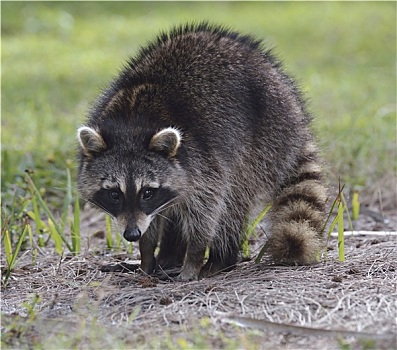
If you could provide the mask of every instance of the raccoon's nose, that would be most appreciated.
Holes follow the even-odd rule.
[[[130,242],[137,241],[141,236],[141,231],[137,228],[136,227],[132,228],[127,227],[123,235],[126,240]]]

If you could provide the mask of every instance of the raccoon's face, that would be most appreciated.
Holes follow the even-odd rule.
[[[171,127],[152,133],[133,136],[129,138],[114,140],[114,133],[102,131],[87,126],[83,126],[78,129],[78,138],[80,145],[79,189],[84,198],[117,219],[119,228],[124,234],[124,238],[129,241],[136,241],[145,233],[154,217],[170,205],[175,203],[186,187],[186,174],[177,159],[177,155],[181,145],[181,134],[179,130]]]

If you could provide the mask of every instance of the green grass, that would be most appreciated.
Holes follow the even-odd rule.
[[[76,147],[75,131],[82,122],[90,104],[103,87],[115,76],[126,60],[159,31],[186,21],[210,20],[262,38],[284,61],[286,70],[296,78],[309,98],[311,110],[315,116],[314,128],[322,146],[324,159],[329,168],[329,178],[332,186],[337,187],[339,176],[348,190],[353,189],[373,193],[380,180],[394,175],[396,170],[396,3],[389,2],[99,2],[1,2],[2,48],[1,52],[2,66],[1,144],[2,244],[5,248],[10,272],[18,261],[18,256],[28,244],[44,247],[50,238],[56,243],[59,251],[66,249],[76,254],[80,251],[79,203],[76,199],[75,181],[76,171],[75,151]],[[112,238],[111,228],[109,224],[105,229],[109,246],[121,244],[119,238]],[[396,188],[384,187],[383,193],[392,193]],[[75,209],[70,217],[68,209],[71,204]],[[365,204],[365,197],[360,195],[361,204]],[[29,169],[29,178],[24,172]]]
[[[73,182],[76,176],[75,150],[76,146],[76,128],[82,123],[90,104],[102,88],[116,75],[128,56],[132,55],[159,31],[178,23],[206,19],[229,26],[264,39],[284,60],[286,69],[294,75],[307,93],[315,119],[314,128],[322,145],[324,159],[329,168],[330,185],[336,187],[340,177],[346,188],[374,192],[382,179],[392,177],[396,170],[396,32],[396,4],[391,2],[297,2],[196,2],[190,3],[124,2],[2,2],[2,124],[1,175],[3,209],[12,206],[16,196],[24,196],[24,170],[30,168],[32,178],[40,190],[50,210],[63,210],[64,198],[71,195],[65,168],[71,171]],[[382,194],[389,195],[396,189],[385,187]],[[365,197],[361,196],[361,201],[365,205]]]
[[[46,162],[55,162],[57,169],[65,169],[67,162],[74,163],[75,130],[83,121],[90,102],[118,71],[129,55],[133,55],[139,47],[159,31],[177,23],[207,19],[228,25],[264,39],[284,59],[286,67],[299,81],[311,100],[311,108],[316,116],[315,128],[324,147],[324,155],[334,172],[348,184],[366,186],[389,170],[395,170],[395,115],[396,90],[395,81],[396,3],[342,3],[338,2],[312,3],[240,3],[215,2],[183,3],[123,2],[119,3],[73,2],[2,2],[2,184],[14,182],[14,178],[26,168],[39,168]]]

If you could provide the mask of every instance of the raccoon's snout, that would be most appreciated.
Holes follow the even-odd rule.
[[[138,241],[141,236],[141,231],[137,228],[136,227],[132,228],[127,227],[123,235],[126,240],[130,242]]]

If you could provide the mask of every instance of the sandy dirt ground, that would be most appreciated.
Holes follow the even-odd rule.
[[[366,210],[355,224],[358,230],[380,230],[384,233],[346,236],[345,241],[346,261],[338,262],[337,239],[332,236],[328,243],[328,252],[319,264],[312,266],[274,266],[266,256],[258,265],[252,259],[239,263],[234,270],[198,281],[186,283],[163,280],[137,272],[101,272],[101,266],[123,262],[138,263],[139,254],[136,248],[131,255],[106,251],[104,237],[99,227],[103,227],[103,214],[85,212],[83,232],[88,232],[84,252],[78,256],[64,255],[60,257],[50,249],[38,250],[36,258],[32,260],[32,251],[26,251],[12,274],[8,284],[1,292],[2,329],[3,345],[10,348],[28,348],[32,341],[80,328],[82,319],[86,323],[93,322],[101,327],[101,332],[107,332],[130,344],[153,347],[153,339],[161,339],[167,333],[171,343],[181,338],[191,341],[197,340],[197,332],[202,333],[211,348],[227,348],[229,340],[218,334],[226,334],[243,348],[312,349],[368,348],[379,349],[396,349],[397,281],[397,237],[395,233],[396,218],[394,212],[384,215]],[[25,302],[31,301],[34,294],[41,299],[34,306],[35,321],[21,338],[8,333],[17,323],[25,323],[28,313]],[[259,237],[252,245],[251,257],[255,257],[263,243]],[[91,348],[88,340],[77,348]],[[3,274],[5,264],[2,259]]]

